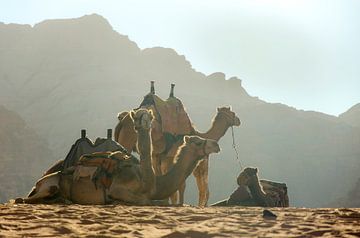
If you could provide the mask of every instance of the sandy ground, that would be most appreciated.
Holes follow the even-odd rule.
[[[103,206],[55,205],[2,204],[0,208],[0,237],[316,237],[320,236],[327,237],[360,237],[360,208],[352,209],[331,209],[279,208],[269,209],[277,215],[276,219],[266,219],[262,217],[263,209],[259,208],[232,207],[226,208],[200,208],[187,206],[183,207],[148,207],[109,205]]]

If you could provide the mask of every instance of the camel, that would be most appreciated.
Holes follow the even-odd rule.
[[[266,180],[259,180],[258,173],[258,169],[251,167],[246,167],[240,174],[237,179],[237,182],[239,186],[230,196],[228,199],[223,200],[211,205],[212,206],[233,206],[237,205],[244,206],[250,206],[273,207],[289,207],[288,201],[287,190],[286,185],[282,183],[278,183]]]
[[[231,109],[230,107],[222,107],[217,109],[217,113],[213,121],[211,128],[207,132],[203,133],[194,130],[194,134],[203,138],[212,139],[218,141],[223,137],[228,129],[233,126],[240,126],[241,123],[239,118],[237,116]],[[206,206],[209,198],[208,177],[208,173],[209,163],[208,159],[204,159],[206,160],[201,161],[195,169],[193,173],[196,179],[197,186],[199,191],[199,201],[198,206]],[[185,185],[180,187],[179,194],[179,200],[180,204],[183,204],[184,199]]]
[[[134,122],[134,129],[137,133],[137,143],[136,145],[140,155],[140,163],[135,163],[123,152],[107,152],[92,154],[89,156],[100,160],[104,156],[111,159],[106,161],[110,163],[116,162],[111,175],[112,179],[109,187],[104,187],[100,180],[93,180],[95,171],[99,169],[100,165],[96,170],[89,168],[89,165],[80,163],[85,159],[80,159],[78,165],[68,168],[64,171],[59,171],[45,176],[40,179],[27,198],[16,199],[16,202],[33,203],[50,203],[56,201],[69,201],[80,204],[100,204],[119,203],[141,205],[152,205],[154,200],[160,200],[168,197],[175,192],[191,173],[199,162],[210,154],[219,152],[220,148],[216,141],[195,136],[185,136],[181,145],[176,155],[176,162],[172,169],[166,174],[156,177],[151,162],[152,151],[151,134],[151,125],[153,117],[151,111],[144,109],[140,109],[129,113]]]
[[[154,149],[153,158],[157,159],[153,162],[156,175],[167,173],[170,170],[174,163],[174,157],[177,150],[181,144],[181,141],[172,141],[170,146],[161,130],[161,126],[159,120],[157,120],[153,127],[152,136]],[[197,131],[193,126],[191,135],[197,135],[203,138],[212,139],[219,141],[220,138],[225,135],[226,131],[233,126],[240,126],[240,120],[230,107],[221,107],[217,109],[217,113],[213,120],[212,127],[206,132],[204,133]],[[129,151],[134,151],[136,142],[136,136],[129,114],[122,117],[115,129],[115,140],[122,145]],[[209,198],[208,179],[208,161],[206,158],[197,166],[193,173],[196,179],[199,193],[199,199],[198,206],[206,206]],[[179,193],[179,204],[183,204],[184,198],[185,184],[180,186]],[[177,196],[175,193],[171,198],[172,204],[177,203]],[[123,115],[126,113],[125,112],[119,113]]]

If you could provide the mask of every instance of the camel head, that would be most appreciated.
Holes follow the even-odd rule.
[[[256,168],[250,167],[246,167],[240,174],[237,179],[237,181],[238,185],[243,186],[249,186],[254,180],[254,179],[258,179],[257,175],[258,173],[258,169]],[[257,181],[259,180],[255,180]]]
[[[229,126],[240,126],[241,123],[239,118],[231,109],[231,107],[219,107],[221,108],[217,108],[218,115],[224,115],[226,119],[228,122]]]
[[[184,146],[188,146],[196,152],[194,153],[197,153],[199,157],[203,157],[208,155],[212,153],[218,153],[220,150],[219,144],[214,140],[210,139],[205,139],[198,136],[185,136],[184,139]]]
[[[150,130],[152,121],[153,119],[153,114],[151,110],[141,108],[133,112],[132,110],[130,113],[130,115],[134,122],[134,127],[136,131],[138,131],[142,129],[145,130]]]

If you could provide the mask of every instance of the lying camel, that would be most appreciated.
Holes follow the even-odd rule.
[[[114,152],[100,153],[90,156],[95,158],[107,155],[111,161],[116,161],[116,166],[113,166],[113,170],[111,174],[112,180],[108,188],[103,185],[100,180],[92,180],[94,174],[91,169],[80,168],[82,159],[80,159],[78,165],[68,168],[64,171],[56,172],[45,176],[38,181],[32,191],[27,198],[16,199],[16,202],[35,203],[48,203],[62,201],[69,201],[81,204],[106,204],[116,202],[128,204],[147,205],[153,204],[153,200],[160,200],[168,197],[175,192],[191,173],[198,163],[205,157],[212,153],[216,153],[220,151],[219,146],[216,141],[209,139],[204,139],[197,136],[185,136],[183,142],[176,155],[177,162],[169,172],[160,176],[155,176],[151,162],[152,147],[151,138],[151,125],[153,117],[151,111],[144,109],[130,112],[131,117],[134,122],[134,128],[137,133],[137,146],[140,156],[140,163],[135,163],[128,157],[117,158],[120,152]]]
[[[181,140],[177,141],[172,141],[170,146],[161,130],[161,125],[158,119],[153,125],[152,136],[153,147],[154,151],[152,157],[157,159],[153,162],[156,175],[167,173],[172,167],[176,159],[174,159],[176,152],[182,142]],[[223,137],[228,129],[233,126],[240,126],[240,120],[236,114],[232,111],[230,107],[221,107],[217,109],[217,113],[214,118],[210,129],[204,133],[200,132],[193,128],[191,135],[197,135],[201,137],[218,141]],[[119,117],[120,119],[115,129],[114,134],[115,140],[123,146],[130,152],[135,150],[136,140],[136,133],[133,126],[133,122],[130,117],[129,112],[126,116],[126,112],[121,112]],[[196,179],[199,192],[199,206],[206,206],[209,198],[208,177],[208,160],[204,158],[197,166],[193,173]],[[179,191],[179,203],[183,205],[184,199],[185,184],[181,184]],[[177,195],[175,194],[171,196],[171,198],[173,204],[177,203]]]
[[[246,167],[240,174],[237,179],[237,182],[239,186],[230,196],[228,199],[223,200],[211,205],[212,206],[233,206],[237,205],[244,206],[251,206],[274,207],[288,207],[289,204],[286,185],[283,183],[278,183],[270,181],[264,180],[259,180],[258,175],[258,168]]]

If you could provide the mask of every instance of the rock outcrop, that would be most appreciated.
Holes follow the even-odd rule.
[[[126,36],[117,33],[103,17],[94,14],[74,19],[44,21],[34,26],[10,24],[0,24],[0,102],[10,109],[17,112],[42,137],[46,139],[56,158],[63,158],[71,145],[78,137],[79,129],[86,128],[90,137],[106,136],[106,129],[117,125],[117,112],[137,107],[145,94],[149,92],[149,80],[156,80],[156,93],[165,99],[169,95],[170,83],[176,83],[175,93],[183,102],[192,120],[200,131],[209,128],[217,106],[231,105],[242,121],[241,127],[234,130],[241,160],[244,165],[259,167],[265,178],[287,182],[291,205],[304,206],[320,206],[350,190],[358,178],[360,150],[360,130],[349,125],[339,118],[320,113],[303,111],[281,104],[270,104],[248,94],[241,84],[241,80],[235,77],[228,77],[222,73],[215,73],[207,76],[193,69],[189,61],[174,50],[160,47],[141,49]],[[234,189],[236,177],[240,171],[231,146],[232,142],[230,131],[221,142],[221,160],[212,160],[210,164],[210,203],[220,199]],[[195,186],[189,183],[186,202],[197,201],[197,196]],[[0,172],[14,170],[2,167]],[[21,161],[23,157],[15,157]],[[36,165],[44,166],[41,162]]]

